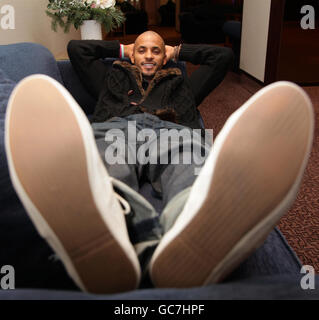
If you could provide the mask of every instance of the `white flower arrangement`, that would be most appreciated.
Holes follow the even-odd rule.
[[[115,6],[116,2],[115,0],[87,0],[86,2],[92,6],[90,7],[97,8],[106,9]],[[86,1],[81,1],[84,2]]]
[[[52,22],[51,26],[54,31],[57,31],[57,27],[59,26],[64,29],[64,32],[68,32],[72,24],[77,29],[83,24],[85,20],[95,20],[101,23],[105,28],[106,32],[112,31],[122,25],[125,19],[123,14],[120,9],[116,7],[116,0],[49,0],[46,12],[48,16],[52,18]]]

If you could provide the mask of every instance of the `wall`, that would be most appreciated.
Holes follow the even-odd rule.
[[[242,31],[241,56],[240,63],[240,68],[254,77],[263,82],[265,78],[265,70],[267,51],[268,38],[269,20],[270,16],[271,0],[244,0],[243,12]]]
[[[4,30],[0,28],[0,45],[21,42],[34,42],[39,43],[47,47],[54,55],[58,55],[66,51],[66,45],[70,39],[80,39],[80,31],[72,28],[69,34],[65,34],[60,28],[57,34],[51,30],[51,19],[46,15],[45,10],[49,0],[0,0],[0,8],[4,5],[10,5],[14,7],[15,11],[15,30]],[[4,16],[0,15],[0,19]]]

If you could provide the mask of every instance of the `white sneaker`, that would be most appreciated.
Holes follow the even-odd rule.
[[[6,117],[5,140],[10,173],[14,187],[37,230],[62,260],[70,276],[82,290],[97,293],[109,293],[133,290],[138,286],[140,279],[140,268],[138,259],[128,236],[123,210],[112,187],[112,183],[98,152],[90,124],[79,106],[65,88],[53,79],[43,75],[36,75],[25,78],[17,85],[10,98]]]
[[[150,272],[153,283],[158,287],[187,287],[198,286],[221,281],[258,247],[261,245],[278,221],[287,211],[295,199],[311,149],[314,127],[314,119],[311,101],[302,89],[293,83],[285,82],[278,82],[261,90],[231,116],[215,141],[213,148],[192,188],[190,195],[182,212],[171,229],[166,233],[155,251],[150,264]]]

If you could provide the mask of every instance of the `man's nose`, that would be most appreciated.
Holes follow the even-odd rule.
[[[145,58],[148,59],[152,59],[153,57],[152,51],[151,50],[147,50],[149,51],[146,51]]]

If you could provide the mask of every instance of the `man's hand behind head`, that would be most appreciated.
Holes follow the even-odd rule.
[[[134,47],[134,43],[132,44],[124,45],[124,57],[130,58],[130,60],[133,54]]]
[[[165,45],[165,46],[167,61],[174,59],[174,47],[167,45]]]

